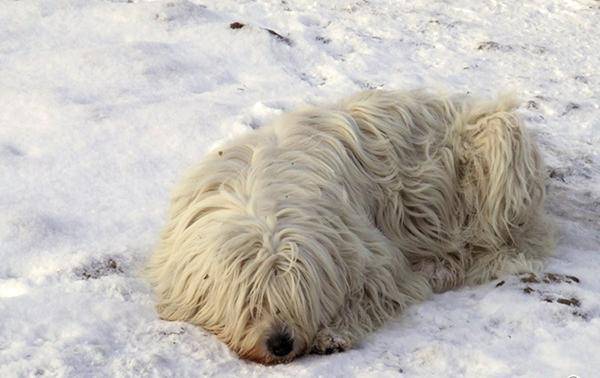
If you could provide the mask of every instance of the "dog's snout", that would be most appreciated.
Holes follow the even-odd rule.
[[[278,333],[268,338],[266,343],[268,351],[273,355],[278,357],[282,357],[286,356],[293,350],[294,342],[293,338],[289,334],[285,333]]]

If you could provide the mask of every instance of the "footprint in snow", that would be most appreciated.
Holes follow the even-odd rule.
[[[579,285],[580,279],[576,276],[557,273],[544,273],[542,276],[534,273],[525,273],[518,276],[522,292],[527,295],[532,295],[537,297],[544,302],[553,303],[571,308],[571,315],[587,320],[589,319],[589,315],[581,310],[582,305],[582,301],[574,295],[565,293],[565,288],[560,286],[563,284],[572,285]],[[503,286],[506,281],[502,280],[496,284],[496,287]]]
[[[110,257],[99,260],[94,260],[87,264],[74,269],[75,276],[83,280],[96,279],[109,275],[123,273],[123,269],[120,263],[115,259]]]

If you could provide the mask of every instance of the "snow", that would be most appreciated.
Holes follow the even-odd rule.
[[[209,1],[2,1],[0,8],[0,353],[0,376],[105,376],[109,377],[150,376],[430,376],[507,377],[511,376],[593,377],[600,369],[600,194],[600,2],[591,0],[534,0],[518,4],[510,0],[454,1]],[[240,360],[210,334],[186,324],[158,320],[149,286],[136,275],[155,244],[166,215],[169,191],[187,167],[198,161],[216,142],[261,126],[280,113],[304,104],[330,101],[365,88],[411,88],[424,86],[487,96],[512,89],[524,99],[523,113],[541,146],[549,168],[548,209],[558,222],[562,239],[546,271],[577,277],[578,282],[563,276],[538,277],[507,277],[486,285],[447,292],[415,306],[346,353],[328,356],[307,356],[289,364],[267,367]],[[243,28],[229,28],[232,22],[244,23]]]

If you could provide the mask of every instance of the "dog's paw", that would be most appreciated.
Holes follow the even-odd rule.
[[[412,269],[417,272],[425,276],[429,282],[434,292],[440,293],[452,288],[462,283],[462,278],[453,270],[444,263],[438,263],[431,261],[423,260],[413,265]]]
[[[349,349],[351,345],[350,341],[343,337],[333,332],[329,329],[324,329],[319,331],[313,342],[311,349],[311,353],[320,354],[330,354],[338,352],[342,352]]]

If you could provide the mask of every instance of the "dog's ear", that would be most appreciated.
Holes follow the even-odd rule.
[[[479,225],[485,227],[492,236],[491,240],[505,241],[512,240],[511,229],[522,226],[532,216],[535,209],[541,209],[544,193],[544,189],[540,155],[518,116],[514,111],[515,101],[509,98],[494,104],[489,104],[470,111],[459,130],[459,147],[461,183],[464,196],[473,216],[477,218]]]

